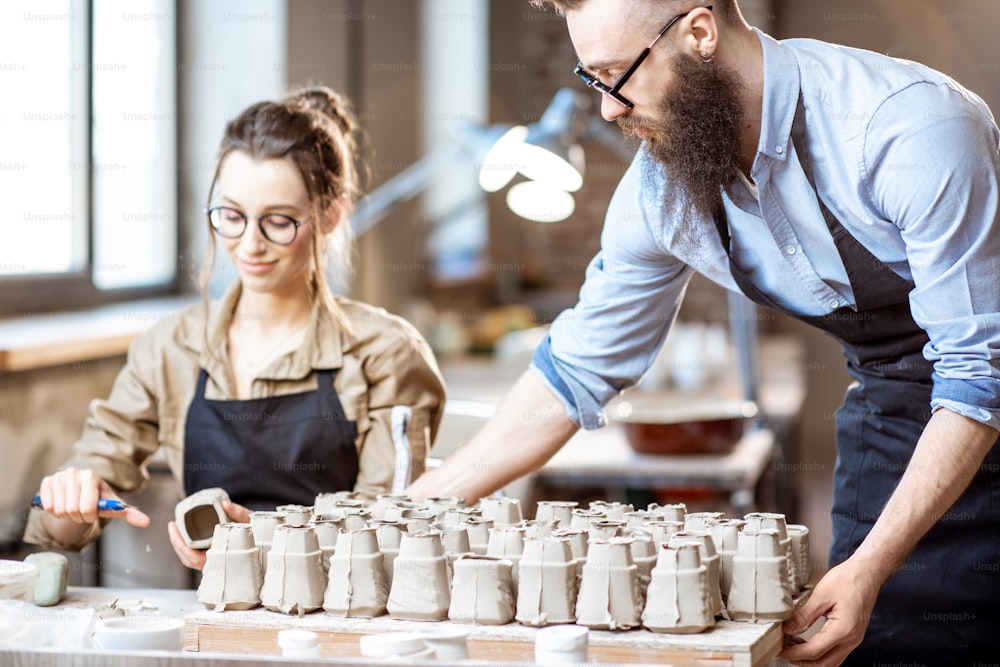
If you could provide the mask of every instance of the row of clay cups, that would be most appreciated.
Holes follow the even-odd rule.
[[[526,535],[543,536],[552,532],[571,538],[579,580],[585,560],[588,539],[603,539],[622,534],[628,525],[650,531],[655,543],[661,542],[682,527],[710,527],[724,559],[720,575],[722,591],[726,594],[731,584],[732,538],[726,538],[743,525],[737,520],[723,521],[720,513],[686,513],[683,505],[657,506],[635,512],[628,506],[594,502],[590,510],[573,509],[573,502],[552,501],[539,503],[537,516],[544,516],[546,508],[556,508],[550,521],[521,522]],[[298,524],[308,521],[317,529],[325,571],[340,531],[364,528],[370,515],[361,502],[336,494],[329,494],[337,503],[328,510],[339,512],[339,516],[310,516],[311,507],[283,506],[280,511],[254,513],[250,519],[257,524],[270,524],[270,532],[281,521]],[[493,532],[491,521],[476,518],[481,515],[477,509],[459,507],[459,500],[450,498],[439,504],[444,510],[438,516],[465,523],[465,528],[479,537],[470,542],[469,551],[507,557],[515,562],[518,557],[517,526],[512,527],[516,532],[508,531],[499,550],[484,547],[483,536]],[[401,532],[402,528],[383,522],[380,526],[379,541],[386,555],[385,572],[391,583],[393,554],[398,547],[398,538],[383,540],[383,536]],[[402,511],[406,532],[414,532],[442,524],[431,524],[432,516],[417,509]],[[643,541],[636,541],[634,555],[640,570],[641,591],[645,591],[649,567],[643,567],[642,563],[655,560],[655,549],[643,549]],[[567,519],[557,511],[569,513],[571,526],[588,525],[587,539],[583,539],[579,528],[559,532],[556,527]],[[255,538],[261,548],[261,560],[266,569],[269,540],[258,537],[259,531],[255,525]],[[783,523],[783,515],[760,514],[747,516],[758,521]],[[609,515],[595,506],[616,509],[625,522],[602,519]],[[787,533],[800,538],[808,536],[804,526],[792,526]],[[464,544],[449,545],[450,561],[464,551]],[[799,538],[795,554],[808,554],[808,544]],[[684,523],[660,520],[668,516],[684,516]],[[516,499],[496,499],[503,505],[516,507]],[[790,579],[793,583],[792,591],[797,591],[791,571],[806,572],[807,568],[790,569]],[[784,540],[787,549],[790,537]]]
[[[522,521],[522,513],[518,499],[502,497],[485,497],[473,508],[466,507],[464,501],[457,497],[428,498],[425,503],[414,503],[408,495],[380,494],[370,510],[354,491],[318,493],[312,506],[288,504],[277,506],[273,512],[281,521],[264,519],[270,512],[259,512],[263,532],[270,531],[278,522],[302,526],[320,516],[357,512],[375,519],[408,519],[457,523],[474,516],[489,520],[496,527],[519,525]],[[193,548],[203,549],[210,546],[215,525],[229,521],[222,508],[223,502],[230,498],[224,489],[215,487],[198,491],[181,500],[175,508],[175,518],[183,540]],[[576,501],[543,501],[538,504],[536,519],[554,521],[558,527],[585,528],[591,518],[622,519],[628,514],[639,515],[647,511],[632,512],[632,505],[599,501],[591,502],[589,510],[578,510]],[[678,517],[683,514],[684,505],[656,509],[662,518],[675,519],[663,513],[674,507]],[[258,544],[262,546],[270,539],[258,538]],[[631,516],[628,521],[631,525],[636,517]],[[406,516],[407,509],[416,510]]]
[[[801,591],[811,582],[811,568],[809,556],[809,530],[806,526],[797,524],[787,524],[783,514],[761,512],[748,514],[742,519],[726,519],[722,513],[715,512],[684,513],[683,520],[683,531],[708,531],[711,535],[717,551],[723,559],[720,573],[723,596],[728,594],[732,578],[732,559],[736,552],[739,533],[745,529],[753,531],[766,530],[775,530],[779,535],[779,540],[788,560],[788,583],[793,595]],[[672,530],[671,526],[667,524],[667,529]]]
[[[777,530],[788,557],[789,585],[795,595],[809,582],[808,529],[803,525],[785,525],[783,514],[751,513],[744,520],[722,518],[722,512],[687,513],[684,505],[651,506],[649,510],[631,511],[631,506],[594,502],[589,510],[575,509],[576,503],[569,501],[541,501],[534,521],[520,521],[527,536],[545,536],[569,523],[569,531],[586,529],[588,539],[602,539],[624,535],[635,529],[648,531],[655,543],[660,543],[679,530],[709,530],[721,557],[720,582],[723,598],[728,594],[732,577],[732,562],[738,533],[748,522],[751,528]],[[391,581],[391,559],[398,546],[398,536],[384,541],[384,536],[392,534],[392,526],[384,523],[393,519],[405,523],[407,532],[416,532],[448,526],[464,526],[470,536],[467,550],[458,537],[450,545],[446,531],[446,551],[453,554],[469,551],[482,555],[487,553],[489,536],[494,528],[493,519],[484,519],[480,508],[464,508],[458,498],[441,498],[437,504],[440,511],[434,515],[425,508],[408,508],[403,496],[395,496],[383,516],[379,542],[385,546],[388,559],[386,570]],[[325,567],[334,548],[336,533],[331,524],[324,531],[322,522],[318,527]],[[361,516],[368,516],[367,511],[340,507],[339,511],[356,512],[347,517],[346,524],[336,524],[341,531],[364,527]],[[495,507],[515,508],[516,514],[506,514],[500,527],[517,528],[518,524],[511,523],[520,512],[516,499],[496,498]],[[643,585],[648,581],[648,569],[642,566],[643,559],[655,561],[655,548],[652,553],[635,553]],[[574,555],[578,562],[578,576],[586,557],[586,541],[576,538],[574,542]],[[517,558],[516,550],[509,547],[489,555]],[[608,518],[608,513],[597,508],[618,508],[619,522]],[[262,542],[262,561],[266,565],[267,542]],[[573,533],[562,530],[561,535],[577,538]]]
[[[249,525],[229,523],[217,525],[197,596],[202,603],[220,609],[249,609],[261,604],[275,612],[304,614],[321,607],[334,616],[377,616],[387,612],[398,618],[418,620],[442,620],[451,614],[452,590],[472,592],[475,599],[487,603],[482,587],[501,592],[499,612],[469,611],[461,595],[454,597],[454,620],[482,623],[507,623],[513,619],[517,597],[515,563],[506,558],[465,553],[454,559],[450,568],[441,532],[402,533],[399,554],[393,561],[391,584],[383,568],[384,558],[373,527],[341,532],[326,577],[323,572],[321,554],[314,527],[280,524],[276,529],[266,572],[261,566]],[[564,590],[557,598],[562,605],[557,615],[542,607],[523,607],[521,617],[529,624],[572,622],[575,616],[568,616],[567,605],[576,602],[576,563],[567,539],[549,538],[547,550],[541,538],[530,538],[525,548],[511,546],[518,530],[499,530],[494,533],[494,552],[517,551],[516,560],[525,562],[529,592],[523,604],[534,598],[540,604],[559,588],[552,582],[551,565],[543,566],[543,555],[559,552],[558,566]],[[497,570],[493,576],[482,576],[484,566]]]
[[[280,526],[276,531],[277,550],[269,555],[270,566],[262,584],[255,549],[246,524],[220,524],[208,556],[198,600],[217,608],[246,609],[257,605],[255,589],[259,587],[259,602],[269,609],[286,613],[306,613],[322,606],[330,614],[345,616],[377,616],[387,611],[396,617],[420,620],[442,620],[446,616],[460,622],[507,623],[516,615],[518,621],[532,625],[575,621],[589,627],[607,629],[635,627],[644,596],[633,552],[634,539],[593,540],[579,580],[580,600],[576,600],[577,564],[568,538],[529,538],[521,551],[513,546],[518,530],[497,530],[494,553],[509,549],[516,561],[499,555],[483,557],[464,553],[449,566],[440,532],[403,534],[400,557],[394,561],[393,573],[404,572],[404,578],[388,583],[374,528],[338,533],[337,552],[331,560],[329,576],[324,576],[315,531],[309,526]],[[744,580],[739,575],[742,560],[736,558],[736,581],[755,582],[748,599],[738,584],[731,597],[730,613],[740,620],[774,620],[787,614],[790,597],[786,588],[778,598],[780,606],[760,601],[775,599],[773,593],[762,593],[757,582],[773,580],[779,573],[785,582],[785,557],[743,538],[754,533],[747,531],[741,538],[743,556],[754,555]],[[680,531],[671,537],[671,545],[696,545],[706,573],[706,598],[711,616],[719,615],[718,559],[707,531]],[[592,589],[629,591],[595,616]],[[562,552],[555,581],[543,582],[535,565],[552,559],[553,548]],[[452,615],[452,590],[464,594],[470,591],[493,611],[471,610],[456,596]],[[609,582],[609,562],[627,570],[625,581]],[[491,604],[481,589],[484,585],[499,598]],[[529,564],[520,576],[514,568],[521,560]],[[520,596],[516,584],[523,578],[528,587]],[[777,544],[777,531],[760,531]],[[483,576],[484,567],[496,570],[492,578]],[[771,559],[763,566],[756,561],[759,554]],[[764,568],[771,567],[775,576],[762,577]],[[575,617],[568,618],[569,604],[574,605]],[[541,558],[547,541],[549,557]],[[615,544],[617,555],[605,554]]]
[[[379,548],[374,528],[340,531],[336,535],[336,545],[326,572],[315,525],[278,524],[275,528],[266,568],[261,565],[260,547],[254,544],[252,530],[248,524],[227,523],[217,525],[212,544],[206,554],[206,562],[197,594],[199,602],[218,609],[247,609],[262,605],[273,611],[303,615],[323,607],[332,614],[343,615],[373,616],[384,613],[386,596],[382,554]]]

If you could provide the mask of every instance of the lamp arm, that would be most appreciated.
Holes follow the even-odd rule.
[[[402,203],[411,199],[427,188],[442,169],[451,163],[463,153],[463,148],[458,144],[451,142],[423,156],[405,169],[383,183],[361,200],[351,220],[352,230],[357,238],[374,227]]]

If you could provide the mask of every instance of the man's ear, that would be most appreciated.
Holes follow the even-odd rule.
[[[691,11],[686,20],[688,28],[684,35],[684,46],[695,56],[705,60],[711,57],[716,53],[719,43],[719,22],[713,11],[705,7],[700,7]]]

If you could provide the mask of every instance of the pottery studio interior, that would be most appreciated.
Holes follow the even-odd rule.
[[[1000,526],[1000,135],[992,113],[1000,108],[1000,4],[987,0],[484,0],[14,0],[0,5],[0,197],[7,209],[0,226],[0,666],[47,666],[337,664],[395,661],[713,665],[985,665],[999,662]]]

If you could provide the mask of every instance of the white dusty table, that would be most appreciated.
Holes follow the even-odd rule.
[[[379,632],[418,631],[438,624],[395,620],[385,616],[373,619],[346,619],[329,616],[321,610],[299,617],[263,610],[214,612],[197,603],[194,590],[70,588],[67,598],[51,611],[73,608],[101,608],[118,599],[132,614],[178,616],[185,618],[185,650],[181,652],[102,652],[89,648],[66,649],[11,647],[0,646],[0,665],[7,667],[131,667],[140,663],[146,667],[181,667],[188,664],[203,667],[233,667],[283,662],[276,641],[278,631],[289,627],[317,631],[323,660],[294,660],[295,664],[375,665],[380,661],[359,658],[359,636]],[[589,661],[595,664],[669,664],[679,667],[763,666],[769,664],[781,649],[783,637],[778,623],[756,624],[719,621],[711,630],[695,635],[656,634],[643,629],[617,632],[591,631],[589,638]],[[533,645],[535,629],[515,624],[500,626],[462,626],[469,630],[468,643],[472,664],[533,664]]]
[[[710,630],[694,635],[674,635],[654,633],[644,629],[624,631],[589,631],[588,660],[596,663],[673,665],[678,667],[766,666],[782,648],[783,634],[778,623],[758,624],[719,621]],[[254,610],[217,612],[204,610],[186,616],[186,650],[244,652],[252,654],[277,653],[276,639],[278,630],[288,628],[307,629],[317,633],[323,656],[350,659],[359,655],[359,637],[366,634],[403,631],[418,632],[431,626],[457,625],[447,621],[433,623],[396,620],[386,616],[370,619],[355,619],[332,617],[321,610],[299,617],[289,616],[259,608]],[[467,643],[471,659],[493,663],[530,663],[534,661],[534,638],[536,629],[513,623],[501,626],[461,626],[469,630]]]

